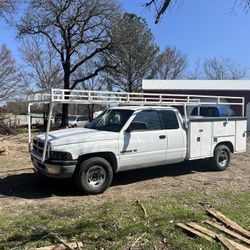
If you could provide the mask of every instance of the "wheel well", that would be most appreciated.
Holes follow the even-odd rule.
[[[234,151],[234,148],[232,143],[229,141],[224,141],[226,142],[221,142],[217,144],[215,148],[221,145],[224,145],[228,147],[231,153],[235,152]]]
[[[113,154],[115,153],[109,152],[99,152],[97,153],[92,153],[86,154],[79,156],[77,164],[77,168],[80,164],[80,163],[90,158],[96,157],[100,157],[105,159],[106,160],[110,163],[112,167],[114,172],[116,172],[117,168],[117,159],[115,155]]]

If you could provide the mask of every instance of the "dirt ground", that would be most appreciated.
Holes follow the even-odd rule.
[[[27,139],[27,134],[20,134],[15,136],[0,137],[0,143],[8,148],[7,154],[0,156],[0,213],[9,210],[15,212],[20,211],[30,205],[39,207],[54,206],[58,206],[77,203],[86,205],[99,203],[100,204],[107,201],[114,200],[118,197],[126,199],[143,199],[148,197],[161,194],[163,192],[180,192],[201,191],[208,195],[220,191],[225,191],[230,190],[240,192],[249,192],[250,188],[250,135],[248,135],[247,152],[242,154],[238,154],[232,155],[231,163],[231,167],[222,172],[217,172],[211,171],[206,161],[201,161],[187,162],[175,165],[157,167],[121,173],[115,175],[112,185],[104,194],[93,196],[81,196],[71,180],[55,180],[42,177],[34,173],[28,152]]]

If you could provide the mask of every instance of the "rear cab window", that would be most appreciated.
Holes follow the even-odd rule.
[[[162,125],[162,129],[179,129],[179,123],[176,114],[173,110],[160,110],[158,111],[159,115]]]

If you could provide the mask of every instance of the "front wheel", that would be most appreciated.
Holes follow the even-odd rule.
[[[93,157],[82,162],[75,176],[75,181],[78,188],[82,193],[91,194],[99,194],[104,192],[110,185],[112,181],[113,177],[113,170],[109,162],[103,158],[99,157]]]
[[[220,145],[216,147],[214,151],[214,155],[212,159],[212,168],[217,171],[222,171],[226,169],[229,165],[230,163],[230,159],[231,157],[229,148],[225,145]]]

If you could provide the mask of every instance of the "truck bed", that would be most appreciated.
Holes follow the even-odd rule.
[[[220,142],[227,143],[229,148],[232,152],[237,153],[243,152],[246,150],[247,126],[247,118],[237,117],[189,117],[187,121],[188,126],[187,131],[188,142],[187,149],[187,159],[190,160],[208,158],[213,156],[214,149]]]

